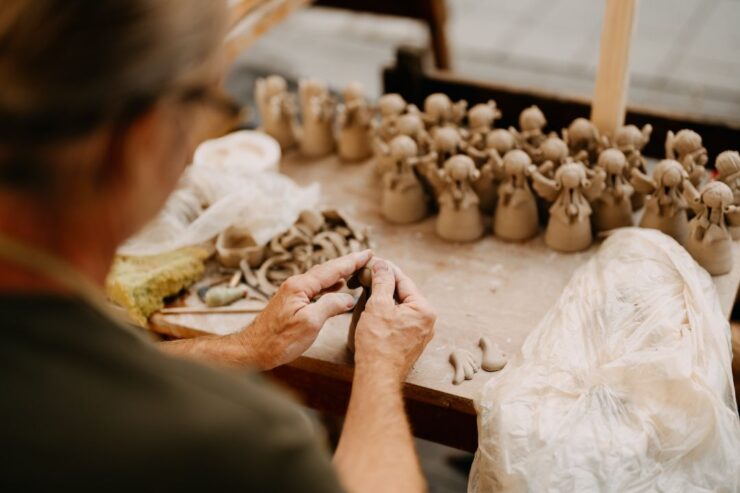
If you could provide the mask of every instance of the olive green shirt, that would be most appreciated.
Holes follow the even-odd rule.
[[[332,492],[341,490],[327,454],[310,421],[297,406],[269,387],[258,375],[231,374],[165,355],[142,339],[120,327],[80,302],[61,298],[0,296],[0,491],[12,490],[177,491]]]

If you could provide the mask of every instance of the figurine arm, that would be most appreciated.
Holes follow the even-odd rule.
[[[560,190],[559,184],[554,180],[548,178],[541,174],[533,164],[528,172],[532,178],[533,189],[543,198],[549,201],[553,201],[556,200]]]
[[[701,202],[701,195],[693,185],[690,179],[684,179],[682,185],[682,194],[688,205],[696,214],[700,213],[704,207]]]
[[[670,129],[667,133],[665,144],[665,154],[668,159],[675,159],[674,144],[675,134]]]
[[[733,205],[729,205],[725,212],[728,223],[732,226],[740,226],[740,207]]]
[[[599,169],[595,171],[594,176],[590,180],[589,186],[584,187],[584,194],[587,199],[591,202],[597,199],[601,195],[605,188],[605,183],[606,173],[603,169]]]
[[[636,168],[632,168],[630,175],[630,181],[636,191],[646,194],[650,194],[654,193],[656,188],[654,183],[652,179],[640,170]]]

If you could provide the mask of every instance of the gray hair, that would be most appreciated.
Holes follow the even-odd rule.
[[[4,0],[0,13],[0,151],[30,145],[41,145],[88,132],[102,123],[133,116],[173,89],[203,82],[206,69],[223,38],[226,19],[224,3],[198,0]]]

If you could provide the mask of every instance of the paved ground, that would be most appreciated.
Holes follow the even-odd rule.
[[[604,2],[599,0],[449,0],[449,32],[455,70],[478,78],[525,87],[540,88],[564,93],[588,95],[592,94]],[[629,98],[631,102],[740,122],[740,0],[644,0],[641,4],[632,53],[632,75]],[[414,21],[385,18],[314,8],[299,12],[272,31],[244,54],[243,62],[250,68],[296,76],[315,75],[339,86],[355,79],[363,81],[371,95],[377,95],[380,90],[379,68],[393,59],[394,48],[400,44],[425,45],[427,37],[425,29]]]

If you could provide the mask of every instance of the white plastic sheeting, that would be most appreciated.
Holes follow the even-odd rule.
[[[319,186],[299,187],[289,178],[276,172],[281,150],[274,139],[262,133],[245,131],[235,133],[203,144],[196,150],[194,162],[185,172],[177,189],[172,195],[159,215],[139,233],[118,249],[121,255],[153,255],[187,246],[208,244],[221,232],[231,226],[247,229],[257,244],[263,244],[292,225],[302,210],[316,207],[319,197]]]
[[[675,240],[655,230],[633,228],[615,231],[604,243],[596,255],[575,273],[558,301],[526,340],[521,350],[500,373],[487,382],[478,401],[479,447],[469,481],[468,492],[688,492],[740,492],[740,427],[732,379],[729,323],[723,317],[711,278]]]

